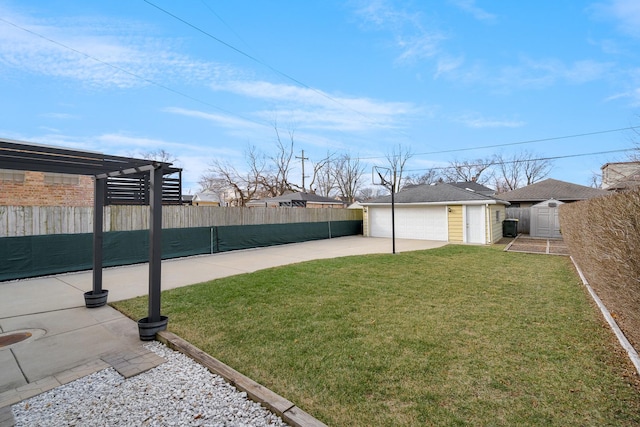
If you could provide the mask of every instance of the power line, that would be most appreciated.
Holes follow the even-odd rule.
[[[494,166],[500,164],[510,164],[531,162],[538,161],[546,161],[569,158],[583,157],[587,156],[608,154],[634,151],[638,150],[635,148],[630,148],[626,149],[622,149],[588,153],[583,153],[558,156],[553,156],[521,160],[515,160],[495,162],[472,164],[466,164],[461,166],[468,167]],[[453,168],[456,166],[439,166],[437,167],[407,170],[407,172],[417,172],[427,170],[444,170]]]
[[[510,146],[527,144],[573,138],[609,133],[638,129],[640,128],[640,126],[634,126],[622,128],[614,129],[577,134],[546,138],[516,142],[475,147],[445,150],[412,154],[416,156],[439,154],[469,151],[491,148],[494,148]],[[386,159],[386,156],[377,156],[375,157],[361,157],[360,160]]]
[[[168,91],[172,93],[215,109],[225,113],[262,126],[266,126],[268,124],[248,118],[215,105],[172,88],[130,71],[122,67],[108,62],[52,39],[34,31],[26,28],[0,17],[0,21],[61,47],[69,50],[101,64],[109,67],[152,85]]]
[[[304,88],[308,89],[340,106],[353,112],[366,119],[372,123],[382,125],[378,121],[332,97],[326,93],[306,84],[299,80],[284,72],[279,70],[260,59],[228,43],[197,26],[182,18],[148,0],[142,0],[146,3],[169,16],[184,24],[198,32],[212,39],[228,48],[253,61],[267,68],[273,72],[287,79]],[[411,136],[397,129],[391,129],[407,137]]]
[[[215,11],[205,0],[201,0],[201,3],[220,21],[249,49],[252,50],[251,47],[226,21],[217,13]]]

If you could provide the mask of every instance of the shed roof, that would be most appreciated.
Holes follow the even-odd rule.
[[[495,198],[483,195],[473,191],[463,189],[448,183],[438,183],[430,185],[426,184],[413,187],[399,192],[394,195],[395,203],[431,203],[476,201],[485,202],[497,201]],[[391,195],[363,203],[362,205],[391,203]],[[499,202],[504,203],[501,199]]]
[[[607,191],[549,178],[534,184],[496,195],[497,198],[511,202],[539,202],[551,199],[562,201],[573,201],[584,200],[605,195],[608,195]]]

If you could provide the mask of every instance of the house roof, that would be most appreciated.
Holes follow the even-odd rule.
[[[320,196],[316,194],[303,192],[296,192],[292,193],[289,193],[279,196],[272,198],[258,200],[262,202],[272,203],[275,202],[304,201],[309,203],[338,204],[343,204],[343,202],[332,198]]]
[[[203,192],[199,192],[194,195],[191,201],[214,202],[219,202],[219,198],[218,194],[212,192],[208,192],[207,191]]]
[[[639,166],[640,168],[640,161],[629,161],[627,162],[609,162],[604,164],[601,168],[602,169],[604,169],[613,165],[632,165]]]
[[[454,186],[462,189],[469,190],[482,194],[486,196],[491,196],[495,195],[496,191],[490,188],[476,182],[470,181],[462,182],[449,183]]]
[[[283,204],[292,204],[296,206],[306,206],[306,204],[322,204],[345,205],[342,201],[327,197],[320,196],[314,193],[298,192],[294,192],[271,198],[251,200],[247,205],[253,207],[262,206],[271,206]]]
[[[426,184],[413,187],[399,192],[394,195],[395,203],[431,203],[454,202],[473,202],[471,201],[487,202],[496,201],[495,198],[486,196],[473,191],[463,189],[451,184],[445,183],[438,183],[430,185]],[[391,195],[363,203],[362,205],[391,203]],[[504,203],[501,199],[499,202]]]
[[[551,199],[562,201],[571,201],[584,200],[609,194],[607,191],[590,187],[553,179],[547,179],[537,183],[500,194],[496,195],[497,198],[511,202],[539,202]]]

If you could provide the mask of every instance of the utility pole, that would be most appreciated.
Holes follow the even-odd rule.
[[[305,185],[305,170],[304,166],[305,164],[305,160],[309,160],[309,158],[305,157],[304,154],[304,150],[301,150],[301,157],[296,156],[295,158],[298,159],[300,159],[302,163],[302,188],[303,192],[306,192]]]

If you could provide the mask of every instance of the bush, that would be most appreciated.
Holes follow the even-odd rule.
[[[561,230],[570,252],[593,288],[612,314],[635,349],[640,346],[640,188],[629,192],[615,194],[586,201],[562,205],[560,209],[560,218]]]

